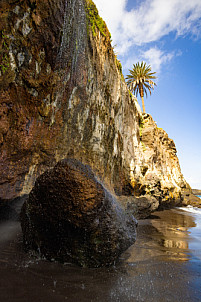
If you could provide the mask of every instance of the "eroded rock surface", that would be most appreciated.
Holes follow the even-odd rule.
[[[95,267],[112,264],[118,259],[119,255],[135,242],[136,234],[136,221],[131,214],[127,215],[119,205],[116,200],[103,186],[95,177],[90,168],[78,162],[80,161],[67,159],[60,162],[52,169],[46,172],[38,178],[35,185],[23,207],[21,215],[21,222],[23,233],[25,246],[29,249],[36,250],[49,259],[55,259],[63,262],[72,261],[83,266]]]
[[[148,217],[152,214],[151,213],[157,210],[159,206],[159,201],[154,197],[150,195],[145,195],[140,197],[128,196],[120,196],[118,199],[119,202],[123,207],[126,212],[132,215],[138,219],[143,219]]]
[[[169,138],[167,133],[162,128],[158,128],[152,117],[148,114],[143,114],[142,116],[140,128],[140,144],[143,151],[143,164],[141,167],[141,172],[142,174],[139,179],[139,183],[141,183],[141,191],[144,190],[144,194],[152,195],[159,200],[161,207],[181,204],[184,197],[184,193],[185,191],[190,193],[190,186],[186,182],[181,172],[179,161],[177,156],[177,152],[175,144],[173,140]]]
[[[91,0],[23,0],[7,1],[1,0],[0,5],[0,57],[1,63],[0,74],[0,196],[1,200],[10,200],[30,192],[38,176],[64,158],[73,157],[91,166],[96,175],[115,191],[116,195],[152,195],[164,204],[178,200],[182,200],[182,190],[190,190],[181,173],[174,143],[167,136],[165,131],[158,129],[150,116],[143,117],[135,97],[130,94],[125,83],[121,70],[121,66],[113,51],[110,34],[104,22],[99,16],[95,6]]]

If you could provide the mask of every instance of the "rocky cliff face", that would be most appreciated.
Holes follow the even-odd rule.
[[[142,174],[145,174],[141,181],[143,186],[145,187],[145,191],[154,195],[163,203],[171,203],[177,201],[181,199],[181,189],[188,189],[190,188],[186,182],[181,172],[179,162],[175,145],[173,140],[169,138],[166,132],[162,128],[158,128],[156,124],[150,115],[147,114],[142,117],[140,128],[141,136],[141,145],[143,150],[144,156],[144,162]]]
[[[0,184],[0,196],[1,200],[10,199],[30,192],[37,177],[43,172],[54,165],[60,160],[68,157],[78,159],[90,165],[95,174],[119,195],[135,195],[152,194],[163,202],[177,199],[181,197],[181,188],[189,188],[181,173],[174,143],[163,130],[158,129],[150,115],[142,115],[136,100],[129,92],[121,72],[121,66],[114,53],[110,43],[110,35],[104,21],[99,17],[95,6],[91,0],[27,0],[21,1],[1,0],[0,7],[0,28],[1,38],[0,47],[1,71],[0,86],[0,144],[1,152],[0,169],[1,173]]]

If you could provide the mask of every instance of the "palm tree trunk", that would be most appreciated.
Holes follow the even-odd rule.
[[[143,113],[146,113],[145,110],[144,97],[142,95],[141,97],[143,110]]]
[[[139,91],[142,102],[143,112],[144,114],[145,112],[144,97],[144,92],[142,83],[140,83],[139,86]]]

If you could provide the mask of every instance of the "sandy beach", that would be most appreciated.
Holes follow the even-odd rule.
[[[200,222],[201,216],[201,211],[190,208],[166,210],[159,212],[155,212],[151,219],[143,220],[139,221],[138,234],[138,238],[136,244],[131,247],[127,252],[127,265],[133,268],[127,269],[136,283],[139,290],[138,295],[128,301],[201,301],[201,226]],[[129,282],[131,282],[128,277]]]
[[[167,301],[176,302],[189,302],[201,301],[201,238],[200,211],[192,208],[174,209],[154,213],[150,219],[139,221],[137,242],[121,257],[120,262],[115,267],[96,269],[85,269],[69,264],[64,265],[39,259],[24,253],[22,246],[22,237],[19,222],[2,222],[0,228],[1,237],[0,248],[0,300],[6,302],[39,302],[59,302],[63,301],[76,302],[127,302],[144,301],[163,302]],[[10,236],[5,235],[9,230]]]

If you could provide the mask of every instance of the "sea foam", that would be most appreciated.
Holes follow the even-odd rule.
[[[190,213],[201,215],[201,208],[194,207],[190,205],[186,206],[188,207],[179,207],[178,209],[189,212]]]

